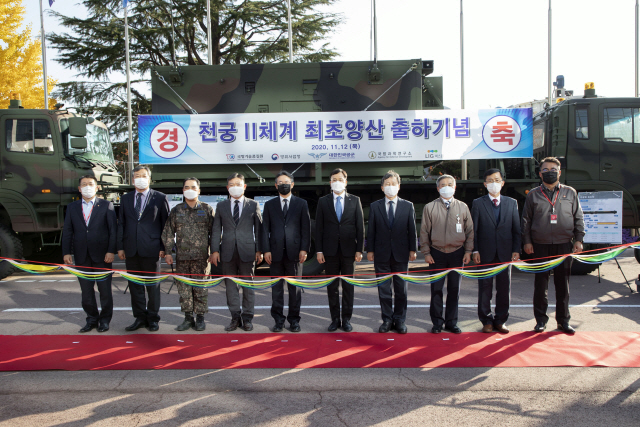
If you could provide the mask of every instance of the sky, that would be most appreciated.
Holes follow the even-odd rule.
[[[464,67],[465,107],[469,109],[504,107],[547,97],[548,0],[464,0]],[[552,0],[552,77],[564,75],[566,88],[581,96],[586,82],[594,82],[598,96],[635,96],[635,0]],[[422,59],[435,61],[433,76],[443,76],[445,106],[454,109],[461,108],[460,33],[460,0],[377,0],[378,60]],[[339,51],[339,61],[370,60],[370,32],[371,0],[342,0],[328,10],[342,14],[344,21],[327,41]],[[75,71],[65,69],[55,62],[56,50],[47,49],[48,74],[60,81],[74,80]],[[32,35],[38,37],[40,25],[38,0],[23,0],[27,10],[26,22],[32,22]],[[55,0],[54,9],[84,18],[86,12],[77,0]],[[43,0],[45,32],[64,32],[53,17],[47,16],[48,0]]]

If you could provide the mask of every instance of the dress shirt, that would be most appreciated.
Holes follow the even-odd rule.
[[[83,216],[85,220],[87,227],[90,220],[90,216],[96,200],[96,196],[94,196],[91,200],[87,201],[83,198],[82,201],[82,206]]]
[[[388,213],[389,207],[389,203],[392,202],[393,202],[393,206],[394,218],[397,208],[398,197],[396,195],[396,197],[390,200],[389,198],[385,197],[385,212]]]
[[[497,206],[500,206],[500,195],[499,193],[497,197],[495,197],[490,194],[489,195],[490,199],[492,204],[495,206],[495,204],[494,200],[496,200],[497,198],[498,204]]]
[[[337,199],[337,197],[341,197],[341,213],[344,213],[344,207],[346,191],[343,191],[343,193],[339,195],[332,192],[333,196],[334,212],[335,210]]]
[[[137,190],[135,192],[133,205],[134,203],[134,210],[137,200],[137,194],[142,194],[141,201],[141,213],[143,212],[146,206],[148,197],[149,196],[150,188],[147,188],[146,190],[141,193]]]
[[[288,208],[289,210],[291,207],[291,199],[292,197],[291,192],[288,197],[283,197],[282,195],[278,196],[280,197],[281,210],[283,210],[284,206],[284,200],[287,200]]]
[[[239,201],[239,205],[238,203],[239,209],[239,216],[243,215],[242,214],[243,207],[244,201],[244,195],[237,199],[230,197],[231,205],[231,211],[232,215],[233,215],[236,203],[235,204],[236,200]]]

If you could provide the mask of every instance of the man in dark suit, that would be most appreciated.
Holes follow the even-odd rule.
[[[396,172],[390,170],[383,177],[380,184],[386,198],[373,202],[370,206],[367,243],[367,259],[374,262],[374,267],[376,275],[382,275],[391,273],[404,272],[408,271],[408,262],[416,259],[417,244],[415,218],[415,211],[412,203],[397,197],[400,186],[401,178]],[[389,332],[392,326],[402,335],[408,332],[405,324],[407,308],[407,286],[405,281],[398,276],[394,277],[378,287],[383,322],[379,329],[381,333]],[[392,282],[394,297],[392,305]]]
[[[75,255],[75,265],[93,268],[79,269],[91,273],[95,273],[111,269],[116,248],[117,222],[115,211],[112,203],[96,197],[97,187],[97,181],[94,176],[87,175],[80,178],[78,190],[82,193],[82,198],[69,204],[67,208],[63,230],[62,247],[64,258],[64,263],[68,265],[74,264],[71,254]],[[112,317],[113,307],[112,290],[111,285],[113,276],[109,275],[105,279],[98,281],[78,278],[81,289],[83,309],[87,315],[86,324],[79,332],[88,332],[97,327],[99,332],[107,332]],[[97,283],[102,311],[98,312],[93,283]]]
[[[484,175],[484,185],[490,194],[474,200],[472,207],[472,217],[475,231],[474,242],[473,261],[477,264],[500,264],[518,260],[520,256],[521,238],[520,221],[516,199],[500,195],[504,182],[501,170],[492,168],[487,170]],[[505,324],[509,316],[509,311],[511,284],[511,266],[510,266],[495,277],[496,286],[495,317],[491,312],[491,302],[493,290],[493,278],[479,279],[478,300],[478,316],[483,325],[482,332],[491,333],[494,329],[501,333],[510,332]]]
[[[316,241],[317,258],[319,263],[325,263],[325,275],[354,275],[355,263],[361,261],[364,248],[364,225],[362,205],[359,198],[346,192],[347,172],[339,168],[332,171],[330,177],[331,193],[319,199],[316,215]],[[341,327],[346,333],[353,330],[350,321],[353,312],[354,294],[354,286],[342,281],[342,317],[340,311],[340,304],[339,291],[341,280],[336,278],[327,288],[330,310],[332,321],[327,331],[335,331]]]
[[[270,266],[270,275],[275,277],[282,276],[296,276],[300,274],[300,264],[306,260],[310,245],[310,218],[307,202],[303,199],[293,196],[291,192],[294,185],[293,175],[286,171],[281,171],[276,175],[275,184],[280,196],[265,203],[262,228],[262,246],[265,260]],[[275,321],[274,332],[282,332],[285,318],[283,313],[284,301],[284,280],[280,280],[272,289],[272,303],[271,314]],[[299,324],[300,320],[301,288],[297,287],[287,283],[289,298],[289,310],[286,318],[289,322],[291,332],[299,332],[301,329]]]
[[[150,189],[151,172],[147,166],[139,165],[132,171],[136,190],[122,195],[119,214],[117,247],[119,259],[126,260],[126,269],[137,275],[152,276],[160,270],[160,259],[165,257],[165,248],[162,242],[161,235],[169,214],[169,205],[165,194]],[[133,331],[145,326],[150,332],[159,330],[160,285],[146,286],[129,281],[129,286],[131,297],[133,314],[135,318],[134,323],[124,329],[128,331]],[[145,299],[145,287],[148,295],[148,305]]]
[[[244,192],[246,188],[245,177],[238,173],[233,173],[227,179],[227,187],[231,198],[217,204],[211,235],[211,251],[210,262],[216,266],[222,260],[222,275],[241,276],[245,280],[253,279],[254,273],[254,264],[260,263],[262,259],[260,236],[262,221],[260,209],[257,202],[244,196]],[[226,327],[224,331],[232,331],[240,327],[246,331],[253,330],[252,320],[254,315],[255,291],[250,288],[242,287],[243,298],[241,307],[240,301],[239,286],[231,280],[227,279],[225,284],[226,288],[227,303],[232,317],[230,325]]]

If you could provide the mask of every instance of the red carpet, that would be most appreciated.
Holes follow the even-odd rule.
[[[0,336],[0,371],[29,370],[103,370],[158,369],[309,368],[332,368],[465,367],[535,367],[580,366],[640,367],[640,332],[579,332],[574,336],[551,332],[547,333],[519,332],[506,335],[475,333],[447,334],[410,333],[406,335],[369,333],[277,334],[209,334],[171,335],[141,334],[117,336],[81,335]]]

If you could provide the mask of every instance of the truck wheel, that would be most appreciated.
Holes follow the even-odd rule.
[[[303,265],[302,271],[302,275],[307,276],[312,276],[321,275],[324,270],[324,265],[319,263],[317,259],[315,247],[315,227],[316,223],[315,220],[311,220],[311,247],[308,256],[307,260]]]
[[[0,223],[0,256],[2,257],[16,259],[22,259],[23,255],[23,250],[21,241],[17,237],[14,232]],[[1,280],[11,275],[16,270],[12,265],[5,261],[0,261],[0,280]]]

